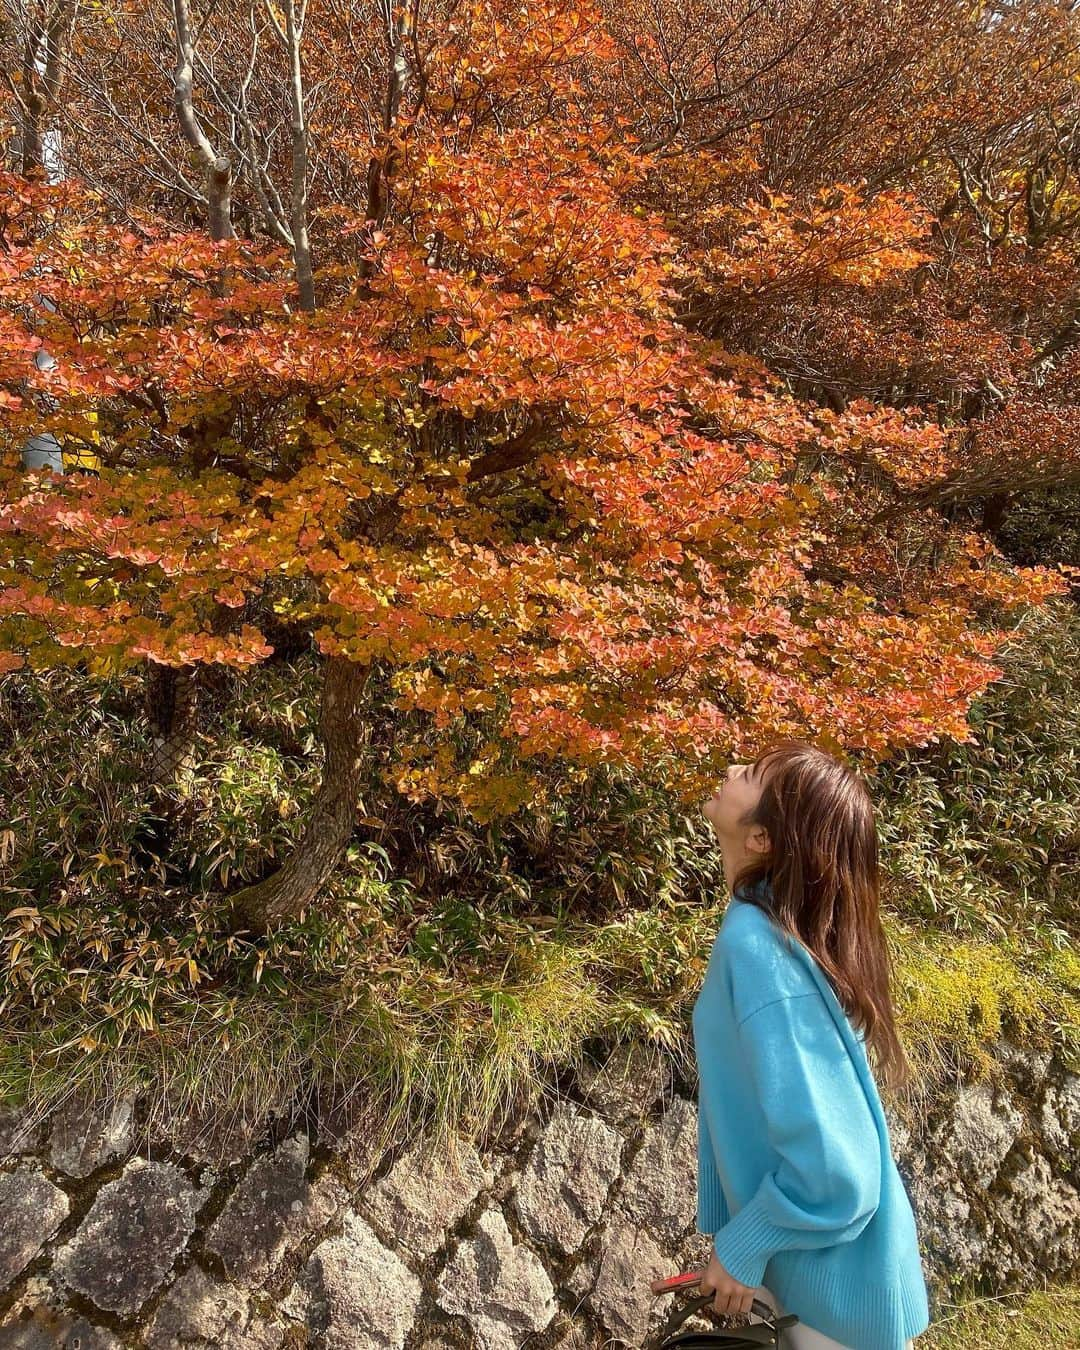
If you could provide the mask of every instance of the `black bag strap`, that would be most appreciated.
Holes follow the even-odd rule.
[[[661,1350],[675,1331],[691,1316],[700,1312],[714,1301],[716,1292],[710,1291],[674,1305],[666,1321],[656,1336],[655,1345]],[[776,1333],[774,1344],[778,1342],[778,1333],[789,1326],[796,1324],[799,1320],[798,1316],[790,1313],[778,1318],[772,1308],[761,1300],[756,1298],[752,1301],[751,1312],[764,1319],[770,1331]],[[731,1339],[745,1338],[745,1332],[758,1329],[751,1326],[731,1329]],[[717,1327],[710,1335],[722,1337],[725,1333]]]

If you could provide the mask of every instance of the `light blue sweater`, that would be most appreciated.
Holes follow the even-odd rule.
[[[861,1032],[856,1032],[817,961],[800,941],[791,938],[750,898],[733,897],[716,936],[692,1021],[699,1076],[698,1230],[713,1236],[717,1259],[735,1279],[749,1286],[765,1285],[801,1321],[853,1350],[899,1350],[929,1325],[928,1298],[912,1207],[892,1155],[887,1124]],[[767,882],[757,894],[768,904]]]

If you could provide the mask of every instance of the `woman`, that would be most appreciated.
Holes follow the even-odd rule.
[[[715,1237],[699,1289],[716,1294],[712,1307],[724,1314],[748,1314],[754,1297],[801,1320],[785,1333],[790,1350],[904,1350],[929,1323],[928,1299],[912,1208],[896,1166],[868,1052],[873,1053],[888,1087],[901,1087],[910,1077],[890,1002],[888,954],[879,915],[877,839],[872,802],[860,778],[836,758],[802,741],[783,741],[749,764],[734,764],[704,810],[719,843],[731,899],[717,935],[692,1020],[699,1075],[698,1229]]]

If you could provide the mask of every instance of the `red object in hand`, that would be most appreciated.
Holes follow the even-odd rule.
[[[653,1293],[661,1294],[675,1291],[687,1287],[697,1285],[703,1272],[699,1271],[682,1273],[652,1281],[650,1287]]]

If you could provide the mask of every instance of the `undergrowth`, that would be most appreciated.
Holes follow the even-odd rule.
[[[306,655],[207,687],[198,770],[181,785],[163,832],[142,785],[149,748],[138,710],[140,682],[131,675],[94,688],[76,670],[7,678],[0,686],[0,886],[0,1004],[7,1034],[0,1050],[0,1093],[42,1110],[73,1091],[108,1097],[138,1087],[152,1112],[226,1114],[255,1123],[298,1102],[366,1114],[390,1135],[420,1116],[438,1129],[481,1130],[514,1100],[543,1090],[552,1063],[572,1063],[588,1042],[642,1038],[691,1073],[689,1018],[726,897],[718,855],[704,820],[679,814],[660,790],[602,773],[581,788],[551,791],[545,808],[481,827],[452,810],[386,798],[369,783],[351,853],[317,910],[264,939],[229,933],[222,892],[259,876],[287,855],[318,782],[315,661]],[[923,1090],[955,1074],[985,1071],[999,1035],[1055,1046],[1067,1060],[1080,1046],[1080,959],[1076,956],[1080,792],[1080,622],[1068,607],[1031,616],[1005,658],[1005,674],[972,711],[975,741],[900,754],[875,778],[887,879],[885,917],[896,968],[895,999],[905,1041]]]

